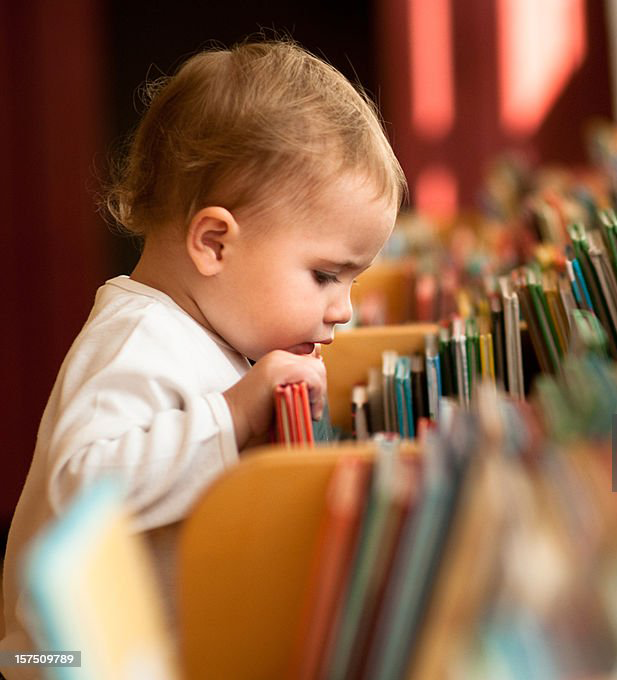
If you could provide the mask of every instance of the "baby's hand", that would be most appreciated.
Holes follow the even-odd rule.
[[[313,418],[319,419],[322,414],[326,393],[326,373],[323,361],[310,355],[297,355],[281,350],[276,350],[265,355],[232,387],[223,394],[229,406],[234,424],[237,445],[240,451],[249,440],[258,439],[267,433],[272,419],[274,389],[277,385],[288,384],[304,381],[307,383]]]

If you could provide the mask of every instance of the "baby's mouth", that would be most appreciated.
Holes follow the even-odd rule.
[[[302,343],[292,346],[286,350],[290,352],[296,354],[304,355],[313,353],[315,347],[315,343],[306,342],[308,343]]]

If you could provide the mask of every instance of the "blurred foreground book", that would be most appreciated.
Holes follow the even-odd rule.
[[[38,536],[24,558],[23,577],[28,594],[28,611],[29,631],[41,650],[76,650],[81,652],[81,667],[47,667],[47,677],[56,680],[135,680],[142,677],[151,680],[175,680],[179,678],[171,638],[165,624],[160,596],[148,554],[140,536],[132,532],[129,518],[123,510],[116,484],[109,478],[83,491],[72,503],[63,515]]]

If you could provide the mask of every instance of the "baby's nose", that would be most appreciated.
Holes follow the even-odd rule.
[[[324,316],[324,322],[328,324],[343,324],[347,323],[351,320],[353,311],[349,292],[346,292],[337,296],[328,307]]]

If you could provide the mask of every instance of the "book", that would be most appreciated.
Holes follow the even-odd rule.
[[[362,441],[368,439],[371,431],[370,422],[370,413],[369,409],[367,389],[365,385],[355,385],[352,390],[352,436],[355,440]]]
[[[492,334],[489,332],[485,333],[481,333],[479,337],[480,344],[481,364],[481,374],[483,380],[488,380],[494,383],[496,379],[495,374],[494,347],[493,348]]]
[[[41,650],[72,650],[81,654],[79,671],[73,667],[48,667],[46,676],[58,680],[81,677],[97,680],[113,678],[146,677],[155,680],[179,680],[180,675],[151,559],[142,537],[134,533],[130,516],[125,512],[121,500],[119,480],[109,477],[90,486],[75,497],[61,517],[54,521],[36,537],[24,556],[22,578],[27,600],[29,631]]]
[[[369,594],[363,610],[354,645],[354,652],[350,666],[350,676],[369,679],[366,675],[366,664],[369,647],[374,635],[387,586],[391,575],[396,551],[404,524],[417,506],[422,474],[422,464],[419,458],[412,459],[400,458],[397,463],[399,470],[394,474],[391,501],[380,541],[377,558],[372,575]]]
[[[452,518],[452,524],[445,548],[446,555],[435,581],[434,592],[427,606],[414,655],[403,677],[410,678],[442,678],[448,676],[451,668],[455,667],[461,639],[468,633],[470,625],[481,617],[487,594],[485,586],[491,579],[495,556],[495,546],[499,544],[499,537],[503,531],[502,497],[495,493],[492,487],[502,470],[503,461],[497,457],[476,456],[472,459],[461,490],[461,499]]]
[[[469,317],[465,323],[466,350],[467,356],[467,376],[469,387],[470,398],[474,393],[481,373],[481,362],[479,338],[476,321],[474,317]]]
[[[327,397],[324,401],[323,411],[320,420],[312,420],[313,441],[321,443],[334,442],[340,439],[341,435],[341,431],[339,427],[333,426],[330,415],[329,404]]]
[[[603,239],[608,253],[614,276],[617,278],[617,216],[611,208],[610,210],[599,211],[598,215]]]
[[[367,656],[366,677],[382,680],[397,680],[403,676],[417,636],[419,624],[441,559],[452,516],[454,512],[465,466],[465,456],[454,452],[467,450],[469,446],[465,430],[458,433],[459,425],[455,422],[452,439],[448,444],[442,438],[432,437],[427,439],[427,464],[422,492],[416,512],[408,518],[403,529],[395,557],[391,576],[384,595],[384,601]]]
[[[307,384],[303,382],[292,385],[294,398],[294,403],[300,436],[300,441],[309,445],[314,443],[313,429],[312,425],[310,404]]]
[[[274,416],[275,426],[274,439],[288,447],[300,445],[312,445],[317,438],[314,434],[314,425],[311,419],[311,412],[307,385],[304,381],[299,383],[277,386],[274,391],[274,400],[275,412]],[[328,422],[328,416],[325,408],[322,418],[323,422]]]
[[[598,280],[601,293],[607,309],[610,326],[607,331],[617,338],[617,284],[603,243],[599,234],[594,231],[590,231],[588,235],[588,250],[590,259]]]
[[[365,509],[367,489],[371,476],[371,463],[346,455],[337,462],[328,485],[324,513],[316,545],[313,551],[313,560],[305,592],[305,597],[295,644],[291,655],[287,677],[291,680],[312,680],[323,675],[329,649],[328,645],[341,601],[341,594],[349,577],[351,560],[357,542],[360,523]]]
[[[354,658],[359,658],[360,646],[355,644],[360,630],[363,625],[364,613],[370,607],[376,592],[377,582],[376,573],[381,555],[382,543],[394,498],[396,480],[400,472],[398,461],[397,444],[389,441],[382,441],[377,450],[377,455],[365,512],[362,519],[357,549],[354,555],[349,577],[344,591],[338,628],[333,639],[332,651],[325,675],[329,680],[342,680],[353,675],[351,668]]]
[[[442,386],[440,356],[438,345],[438,338],[437,334],[428,334],[425,339],[425,355],[429,416],[432,421],[436,422],[439,417],[439,405],[442,395]]]
[[[493,341],[495,378],[500,385],[507,391],[508,389],[506,359],[505,332],[503,309],[501,298],[498,294],[491,294],[489,301],[490,307],[491,331]]]
[[[413,406],[413,424],[414,432],[418,431],[418,421],[422,418],[428,418],[429,414],[428,394],[428,390],[424,357],[419,353],[414,353],[411,357],[410,365],[411,373],[411,391]]]
[[[575,223],[570,226],[569,231],[571,237],[576,259],[573,263],[576,270],[576,262],[578,262],[584,283],[588,292],[588,297],[591,301],[593,310],[597,315],[607,332],[610,353],[613,358],[617,358],[617,332],[611,322],[608,309],[607,302],[602,292],[601,284],[593,266],[589,250],[589,246],[584,228],[581,224]]]
[[[558,276],[558,290],[560,299],[565,313],[567,324],[568,334],[567,332],[568,342],[569,342],[571,327],[572,325],[571,316],[574,310],[578,308],[567,273],[563,273]]]
[[[513,288],[510,280],[506,277],[500,277],[499,282],[503,299],[506,354],[506,362],[508,378],[508,392],[517,399],[524,399],[524,385],[520,329],[519,322],[520,316],[518,295]]]
[[[574,253],[571,245],[566,248],[567,258],[566,263],[568,274],[571,280],[572,286],[572,290],[578,304],[589,311],[594,312],[594,308],[584,276],[579,262]]]
[[[610,209],[608,210],[602,210],[598,212],[599,222],[602,236],[608,253],[615,277],[617,277],[617,235],[616,231],[617,223],[617,216],[614,210]]]
[[[439,355],[442,380],[442,395],[446,397],[457,396],[455,370],[453,364],[453,353],[451,347],[451,341],[449,327],[441,325],[439,329]]]
[[[541,332],[537,309],[534,303],[532,290],[528,283],[526,270],[521,268],[512,272],[512,279],[513,285],[517,293],[523,318],[527,323],[527,328],[532,342],[533,348],[540,365],[542,371],[548,373],[552,373],[557,365],[556,358],[551,356],[545,335]]]
[[[459,404],[464,407],[468,407],[470,403],[469,375],[468,366],[467,348],[463,322],[461,318],[454,318],[452,325],[452,340],[455,356],[455,370],[458,393]]]
[[[569,326],[565,307],[562,298],[559,293],[557,273],[554,271],[545,271],[542,276],[542,287],[557,334],[562,356],[566,354],[568,349],[569,335]]]
[[[397,359],[395,371],[396,409],[398,429],[400,436],[404,438],[412,438],[415,436],[413,399],[411,385],[411,366],[409,357],[404,356]]]
[[[559,367],[561,355],[556,335],[543,293],[543,292],[536,280],[532,270],[528,268],[526,269],[527,287],[530,293],[530,298],[533,310],[532,318],[536,323],[550,362],[551,372],[556,372]]]
[[[394,378],[396,363],[398,355],[395,351],[387,350],[382,353],[382,381],[384,412],[384,421],[386,432],[398,432],[396,416],[396,402]]]
[[[280,385],[275,388],[274,396],[275,398],[275,415],[277,426],[277,437],[279,442],[284,443],[288,448],[297,441],[295,430],[296,426],[295,419],[293,415],[294,408],[291,387],[290,385]]]

